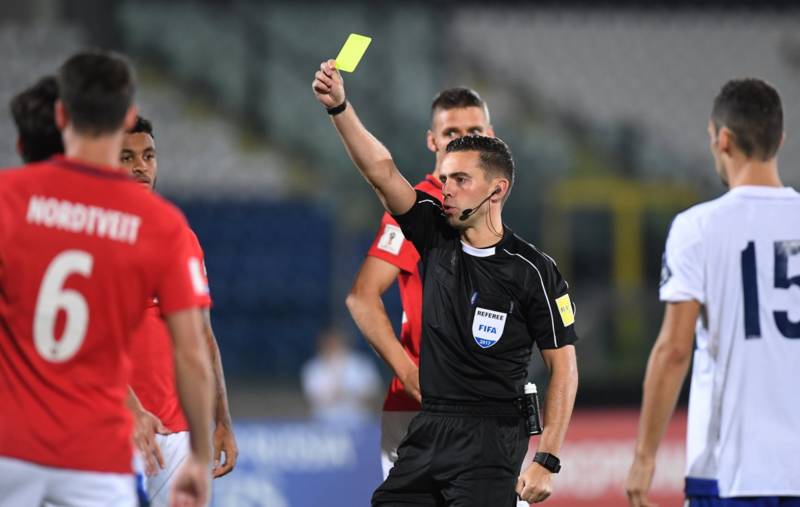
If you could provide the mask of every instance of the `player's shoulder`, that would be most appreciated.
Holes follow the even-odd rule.
[[[386,225],[399,226],[397,222],[393,216],[388,211],[384,211],[381,220],[381,231],[378,232],[381,234]]]
[[[14,185],[18,182],[22,182],[33,179],[42,178],[42,169],[46,169],[50,166],[45,162],[37,162],[19,166],[11,166],[6,168],[0,169],[0,179],[3,183],[0,187],[0,189],[8,189],[10,185]]]
[[[188,221],[184,220],[184,227],[186,236],[192,247],[195,251],[202,252],[202,247],[198,238],[195,232],[191,227]]]
[[[189,238],[195,243],[199,245],[199,240],[195,232],[188,223],[187,221],[185,224],[186,233]]]
[[[16,192],[16,188],[20,179],[21,172],[20,168],[9,168],[0,170],[0,194],[7,193],[12,193]]]
[[[0,196],[6,196],[3,201],[12,202],[19,204],[30,196],[38,193],[44,187],[53,187],[58,175],[54,166],[50,161],[42,161],[24,165],[11,167],[4,169],[0,169]]]
[[[437,201],[441,201],[441,188],[436,184],[433,176],[429,174],[421,181],[417,184],[414,188],[430,196],[435,198]]]
[[[26,166],[10,166],[0,170],[0,179],[6,180],[6,181],[18,178],[24,174],[23,170],[24,170]]]
[[[699,234],[708,227],[709,222],[713,221],[717,217],[723,215],[731,208],[736,206],[736,203],[729,192],[716,198],[696,204],[677,214],[674,219],[670,229],[672,234],[686,233]]]
[[[194,236],[182,212],[177,206],[158,194],[142,187],[136,183],[131,192],[138,192],[137,200],[139,203],[140,212],[150,218],[149,222],[161,229],[173,230],[177,228],[188,230]]]

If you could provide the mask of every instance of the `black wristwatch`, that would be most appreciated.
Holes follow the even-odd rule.
[[[347,100],[345,99],[340,105],[332,107],[333,108],[327,108],[326,110],[329,115],[334,116],[339,114],[345,110],[347,106]]]
[[[544,452],[537,452],[534,457],[533,462],[537,463],[539,464],[552,473],[557,473],[560,471],[561,467],[559,458],[552,454]]]

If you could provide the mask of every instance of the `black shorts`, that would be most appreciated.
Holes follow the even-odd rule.
[[[410,423],[407,435],[398,449],[398,458],[385,481],[373,494],[372,506],[388,506],[512,507],[516,505],[515,488],[529,440],[523,419],[512,402],[490,405],[457,405],[424,401],[421,412]]]

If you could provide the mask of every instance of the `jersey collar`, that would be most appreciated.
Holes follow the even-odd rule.
[[[798,196],[798,192],[791,187],[786,186],[782,187],[761,186],[749,185],[743,185],[732,188],[729,192],[731,195],[735,195],[751,197],[772,198],[779,198],[794,197]]]
[[[462,239],[461,243],[462,247],[462,251],[474,257],[488,257],[496,254],[496,245],[494,246],[483,248],[477,248],[467,244]]]
[[[504,231],[503,236],[499,242],[492,246],[483,248],[478,248],[465,243],[462,239],[461,243],[463,252],[474,257],[489,257],[495,255],[497,251],[502,249],[503,246],[507,244],[510,239],[513,235],[513,233],[509,228],[504,225],[503,227]]]
[[[78,171],[97,176],[115,179],[129,180],[133,181],[129,174],[117,168],[93,165],[77,160],[68,158],[62,155],[54,155],[51,159],[52,163],[66,169]]]

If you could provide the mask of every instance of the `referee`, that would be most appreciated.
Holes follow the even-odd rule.
[[[373,506],[411,505],[514,506],[517,493],[524,501],[539,502],[550,496],[552,474],[560,470],[558,455],[571,414],[578,382],[574,346],[574,316],[566,285],[552,260],[502,225],[501,210],[513,184],[514,164],[507,146],[500,140],[470,135],[450,142],[441,167],[443,202],[441,206],[428,195],[414,190],[396,168],[387,149],[364,128],[345,96],[343,82],[331,59],[322,63],[312,86],[318,101],[327,108],[352,160],[421,255],[423,266],[423,332],[420,369],[422,412],[413,420],[398,452],[398,460],[384,483],[373,493]],[[529,358],[535,342],[550,373],[543,430],[534,462],[517,478],[528,444],[526,427],[515,402],[522,394]]]

